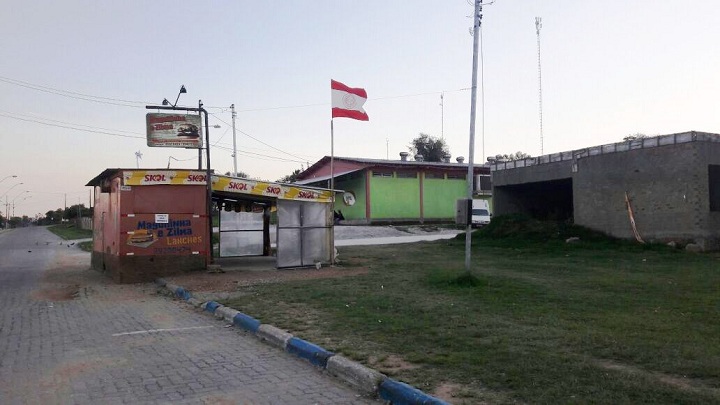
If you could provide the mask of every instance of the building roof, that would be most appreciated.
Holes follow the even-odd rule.
[[[653,148],[663,146],[694,142],[720,142],[720,134],[694,131],[678,133],[666,135],[647,137],[591,147],[545,155],[510,161],[502,161],[494,162],[489,165],[492,171],[511,169],[578,159],[582,158],[610,153],[617,153],[626,152],[632,150]]]
[[[459,171],[467,171],[468,163],[431,162],[421,161],[409,161],[382,159],[359,158],[345,157],[334,157],[334,170],[333,177],[337,177],[352,172],[373,167],[400,168],[427,169],[437,169]],[[329,179],[330,175],[327,169],[330,162],[330,156],[325,156],[297,176],[298,180],[306,183],[320,181]],[[474,164],[474,172],[489,172],[489,166],[486,164]]]

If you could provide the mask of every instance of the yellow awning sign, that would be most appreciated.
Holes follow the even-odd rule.
[[[132,171],[123,171],[123,184],[131,186],[152,185],[205,185],[206,173],[201,171],[179,170],[136,170]]]
[[[213,176],[213,190],[230,193],[255,195],[290,200],[312,201],[319,202],[331,202],[332,194],[330,190],[322,190],[299,187],[283,184],[220,176]]]
[[[309,201],[329,203],[332,199],[332,194],[330,190],[306,188],[277,183],[260,181],[223,176],[212,176],[212,191],[268,197],[289,200]],[[187,170],[131,170],[123,171],[123,186],[176,185],[205,185],[205,172],[201,171]]]

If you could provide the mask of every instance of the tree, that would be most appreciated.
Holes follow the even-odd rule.
[[[415,155],[421,155],[425,161],[432,162],[442,162],[445,155],[449,154],[448,146],[443,139],[423,133],[420,133],[418,137],[414,138],[409,146],[409,150]]]
[[[631,141],[641,139],[648,138],[648,136],[644,134],[640,133],[636,133],[624,137],[623,140],[624,141]]]
[[[508,154],[499,154],[495,155],[494,159],[496,160],[503,161],[510,161],[519,160],[531,157],[529,154],[519,151],[514,153]]]
[[[301,173],[301,169],[295,169],[291,174],[284,176],[281,178],[277,180],[277,182],[284,183],[293,183],[298,180],[297,179],[298,175]]]
[[[242,178],[249,178],[249,175],[241,171],[239,171],[235,177]],[[232,176],[232,173],[228,171],[228,172],[225,173],[226,176]]]

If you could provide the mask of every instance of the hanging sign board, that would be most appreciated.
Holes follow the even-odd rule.
[[[148,113],[146,116],[147,138],[147,145],[150,147],[167,147],[190,148],[202,148],[201,125],[200,115],[156,113]]]

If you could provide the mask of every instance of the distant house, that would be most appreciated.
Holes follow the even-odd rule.
[[[401,153],[401,160],[393,160],[335,157],[333,170],[335,179],[334,188],[344,192],[337,196],[335,209],[342,212],[346,223],[365,224],[388,222],[453,222],[455,215],[456,199],[467,197],[467,180],[468,164],[464,163],[462,158],[458,158],[456,163],[450,163],[449,158],[444,162],[408,161],[406,153]],[[330,156],[325,156],[306,170],[299,174],[296,183],[300,184],[330,188]],[[489,166],[479,165],[473,168],[474,198],[490,199],[491,191]]]

